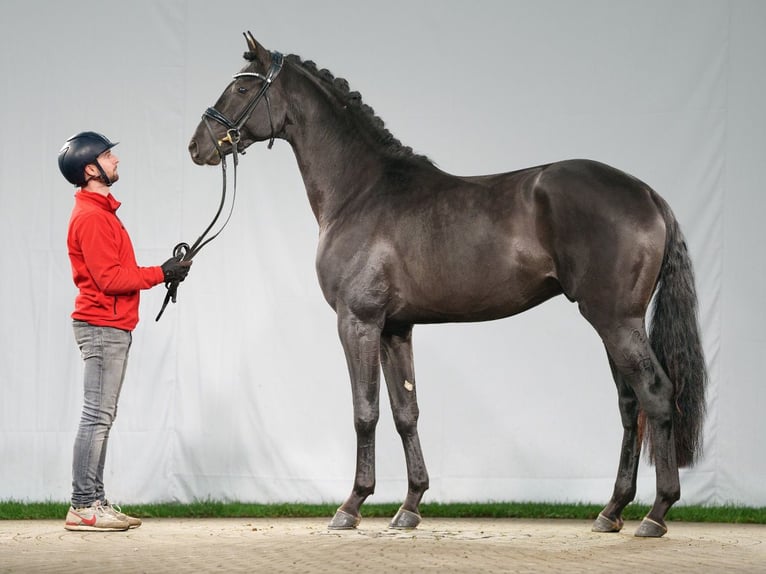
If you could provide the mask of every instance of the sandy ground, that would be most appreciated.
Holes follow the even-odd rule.
[[[325,519],[147,519],[140,528],[124,532],[99,533],[67,532],[62,521],[0,521],[0,573],[29,573],[61,572],[83,574],[94,572],[258,572],[473,572],[664,572],[681,573],[766,572],[766,526],[670,522],[668,534],[659,539],[643,539],[632,536],[639,522],[628,522],[619,534],[592,534],[589,521],[569,520],[469,519],[425,519],[417,530],[403,531],[389,529],[387,519],[364,519],[356,531],[329,531]]]

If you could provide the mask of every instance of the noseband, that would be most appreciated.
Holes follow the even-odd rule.
[[[238,146],[241,139],[240,129],[247,123],[259,102],[263,99],[266,103],[271,132],[268,148],[273,146],[275,136],[270,103],[268,92],[283,66],[284,58],[280,52],[271,52],[271,64],[266,76],[255,72],[241,72],[232,76],[236,79],[242,77],[254,77],[262,80],[263,84],[236,120],[231,120],[222,113],[213,107],[209,107],[202,116],[209,134],[221,159],[223,181],[221,199],[218,209],[212,221],[192,245],[182,242],[174,247],[173,256],[183,261],[189,261],[207,244],[218,236],[223,231],[232,215],[237,184]],[[227,141],[232,147],[234,169],[232,202],[226,219],[221,227],[211,236],[207,237],[222,213],[226,201],[227,175],[226,157],[222,147]],[[155,321],[159,321],[169,301],[176,302],[179,281],[165,283],[167,291],[164,301]],[[214,135],[209,120],[209,118],[223,125],[227,130],[227,135],[219,140]]]

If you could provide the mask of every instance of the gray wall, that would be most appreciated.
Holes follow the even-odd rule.
[[[75,295],[64,241],[73,192],[57,171],[56,155],[66,137],[90,128],[119,141],[120,180],[113,190],[142,265],[160,264],[179,240],[192,241],[212,217],[219,199],[220,170],[192,165],[185,148],[201,114],[242,65],[243,31],[250,29],[264,46],[310,59],[348,79],[400,140],[432,158],[443,170],[462,175],[500,172],[572,157],[588,157],[612,164],[646,181],[668,200],[682,224],[695,262],[710,383],[705,458],[694,468],[682,472],[683,502],[766,505],[762,364],[766,277],[761,237],[764,206],[766,4],[754,1],[466,1],[314,2],[88,1],[3,0],[0,24],[2,95],[0,153],[0,315],[0,499],[63,500],[69,497],[71,452],[81,404],[81,364],[68,320]],[[350,390],[333,314],[320,293],[313,266],[317,230],[290,147],[279,141],[272,151],[258,144],[242,159],[236,210],[228,229],[199,256],[176,304],[154,323],[165,289],[144,292],[127,379],[111,441],[106,480],[111,499],[128,502],[208,498],[259,501],[340,501],[351,488],[355,455]],[[616,394],[599,339],[573,306],[560,297],[520,316],[494,323],[416,327],[414,334],[421,414],[421,437],[433,484],[425,500],[527,500],[605,502],[611,492],[621,436]],[[378,436],[378,501],[399,501],[407,491],[403,455],[384,401]],[[653,500],[653,469],[641,464],[639,498]]]

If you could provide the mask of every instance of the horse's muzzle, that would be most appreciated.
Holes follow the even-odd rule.
[[[198,165],[218,165],[221,161],[219,155],[215,149],[211,149],[203,152],[195,139],[192,139],[189,144],[188,149],[193,162]]]

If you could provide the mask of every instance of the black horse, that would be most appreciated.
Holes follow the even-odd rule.
[[[693,464],[701,452],[707,374],[700,342],[694,280],[689,255],[678,223],[666,202],[644,183],[626,173],[592,160],[569,160],[496,175],[463,177],[447,174],[396,140],[347,83],[308,61],[267,51],[247,32],[246,65],[204,116],[188,147],[195,163],[217,165],[226,154],[241,152],[252,143],[277,137],[292,145],[320,231],[316,267],[323,295],[337,314],[338,329],[350,372],[357,443],[356,473],[352,491],[330,523],[330,528],[353,528],[360,522],[360,507],[375,488],[375,430],[379,415],[379,379],[382,366],[397,430],[403,442],[408,472],[408,494],[390,526],[409,529],[420,524],[419,503],[430,484],[417,432],[418,414],[412,345],[413,324],[493,320],[517,314],[561,293],[574,302],[602,339],[617,388],[624,436],[613,495],[594,523],[593,531],[616,532],[623,526],[622,511],[634,498],[641,443],[646,441],[656,470],[656,500],[635,535],[658,537],[666,533],[665,514],[680,497],[679,467]],[[649,336],[644,319],[653,295],[655,299]]]

